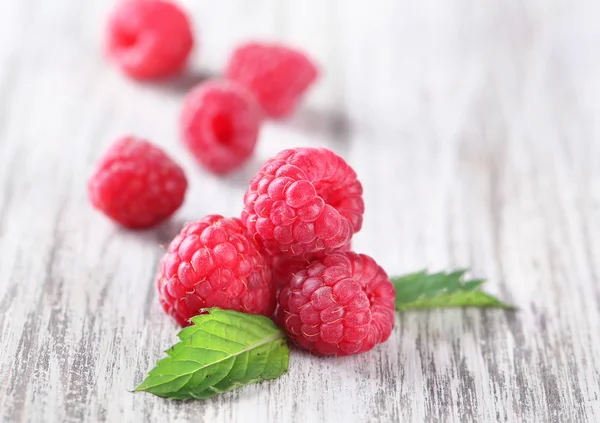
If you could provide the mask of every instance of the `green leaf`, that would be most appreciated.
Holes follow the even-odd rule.
[[[403,276],[391,278],[396,290],[396,297],[395,302],[397,310],[414,309],[422,309],[444,307],[491,307],[509,309],[514,309],[515,307],[501,301],[495,297],[480,290],[482,284],[486,281],[479,279],[466,281],[462,280],[467,270],[460,270],[449,273],[444,272],[429,274],[427,270]]]
[[[246,314],[234,311],[211,308],[208,313],[192,317],[193,325],[183,329],[178,335],[180,342],[166,351],[167,357],[157,362],[156,367],[150,371],[147,377],[135,390],[149,392],[159,396],[174,399],[205,398],[251,383],[279,377],[288,370],[289,353],[285,333],[265,316]]]

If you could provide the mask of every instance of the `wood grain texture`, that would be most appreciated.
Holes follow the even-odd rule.
[[[519,421],[558,422],[600,422],[600,46],[599,3],[590,1],[538,0],[413,2],[392,0],[281,1],[277,0],[186,1],[201,38],[188,75],[161,85],[135,85],[107,66],[101,55],[101,30],[112,0],[1,0],[0,11],[0,421],[218,422]],[[391,339],[368,354],[340,359],[319,359],[293,350],[289,373],[277,381],[247,387],[203,402],[170,402],[145,394],[128,393],[175,339],[176,328],[157,305],[153,276],[162,248],[183,223],[209,213],[239,214],[244,186],[261,161],[284,147],[325,144],[350,160],[364,183],[367,212],[363,231],[355,239],[355,249],[373,255],[392,275],[427,268],[434,270],[470,266],[475,276],[489,278],[488,289],[520,307],[517,313],[488,310],[447,310],[400,313]],[[235,43],[250,37],[283,40],[304,47],[321,63],[324,75],[299,112],[288,121],[266,124],[255,160],[238,173],[220,180],[195,166],[178,141],[177,119],[183,94],[205,72],[219,71]],[[186,167],[191,183],[186,203],[172,221],[155,230],[136,232],[121,231],[92,210],[86,200],[85,181],[101,151],[117,136],[127,133],[143,135],[166,147]]]

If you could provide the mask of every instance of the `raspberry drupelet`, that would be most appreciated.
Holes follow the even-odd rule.
[[[106,34],[106,48],[108,57],[120,67],[124,73],[135,79],[142,80],[154,79],[166,77],[176,73],[183,67],[194,44],[190,23],[185,13],[176,4],[162,0],[127,0],[118,4],[109,18]]]
[[[93,206],[115,221],[129,228],[147,228],[160,223],[174,213],[183,203],[187,186],[187,181],[183,170],[159,148],[144,140],[133,137],[125,137],[116,141],[102,157],[88,183],[88,195]]]
[[[242,166],[251,156],[255,148],[261,124],[261,110],[253,95],[242,86],[230,81],[220,80],[212,80],[199,85],[188,94],[184,102],[181,119],[183,141],[197,161],[211,171],[218,174],[225,174]]]
[[[342,356],[361,353],[368,351],[389,338],[395,323],[395,289],[384,270],[370,257],[350,252],[342,252],[326,255],[323,259],[313,261],[303,270],[295,272],[279,293],[276,319],[283,326],[294,343],[316,355],[333,355]]]
[[[349,242],[353,234],[361,229],[364,210],[362,187],[353,169],[339,156],[325,148],[297,148],[285,150],[267,161],[259,172],[252,180],[244,198],[245,207],[242,213],[242,219],[249,231],[262,245],[269,254],[275,256],[280,255],[302,257],[309,259],[316,253],[334,251]]]
[[[219,215],[209,215],[198,221],[186,225],[178,236],[174,238],[160,263],[156,280],[161,305],[166,313],[173,317],[180,325],[187,326],[191,317],[199,314],[203,308],[217,307],[255,314],[271,315],[275,307],[276,285],[272,283],[270,270],[263,256],[239,219],[235,218],[225,218]]]
[[[294,109],[303,95],[318,77],[318,70],[312,60],[305,54],[295,49],[279,44],[275,44],[251,42],[240,46],[233,52],[225,73],[227,78],[238,82],[244,85],[255,94],[265,113],[272,118],[280,118],[290,114]]]

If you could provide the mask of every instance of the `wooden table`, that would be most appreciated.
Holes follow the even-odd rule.
[[[187,75],[161,85],[132,84],[107,64],[101,53],[102,30],[112,0],[2,0],[0,11],[0,421],[217,422],[247,421],[300,422],[475,421],[600,422],[600,4],[589,1],[398,1],[394,0],[284,1],[272,0],[184,1],[193,16],[200,40]],[[367,207],[364,228],[355,238],[355,249],[372,255],[393,275],[425,268],[433,270],[471,267],[473,275],[490,279],[486,288],[520,307],[520,311],[444,310],[400,313],[391,339],[368,354],[341,359],[321,359],[293,350],[288,374],[273,382],[254,385],[205,401],[171,402],[144,393],[128,393],[174,340],[177,328],[159,309],[153,278],[163,245],[187,222],[209,213],[239,215],[244,187],[261,161],[285,147],[327,145],[348,159],[363,180]],[[206,72],[218,72],[236,44],[251,37],[288,41],[310,52],[321,65],[323,76],[296,114],[289,120],[265,124],[255,158],[244,170],[225,178],[217,178],[195,165],[178,140],[178,118],[183,95]],[[170,223],[150,231],[130,232],[116,227],[89,207],[85,181],[98,157],[117,136],[130,133],[146,137],[163,146],[184,165],[191,183],[185,205]]]

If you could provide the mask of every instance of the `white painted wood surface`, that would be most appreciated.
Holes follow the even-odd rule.
[[[101,54],[102,26],[113,0],[1,0],[0,5],[0,421],[219,422],[515,421],[600,422],[600,9],[599,2],[556,0],[458,0],[438,1],[372,0],[300,1],[260,0],[186,1],[201,39],[188,76],[162,85],[147,86],[129,82],[108,66]],[[428,267],[432,270],[470,266],[475,276],[489,277],[488,289],[520,307],[520,312],[453,310],[401,313],[391,340],[366,355],[340,359],[318,359],[293,350],[289,373],[277,381],[247,387],[203,402],[170,402],[145,394],[128,393],[175,338],[177,327],[160,311],[152,279],[161,249],[182,223],[209,213],[239,214],[244,186],[261,161],[284,147],[325,144],[351,161],[364,183],[367,212],[363,231],[355,238],[356,249],[373,255],[392,275]],[[203,71],[218,72],[235,44],[250,37],[285,40],[308,50],[322,65],[323,77],[296,115],[287,121],[266,124],[255,160],[242,172],[220,180],[194,165],[178,141],[177,119],[183,94]],[[96,159],[114,138],[127,132],[145,136],[168,149],[186,168],[191,184],[185,205],[171,222],[155,230],[137,233],[120,230],[89,207],[84,185]]]

